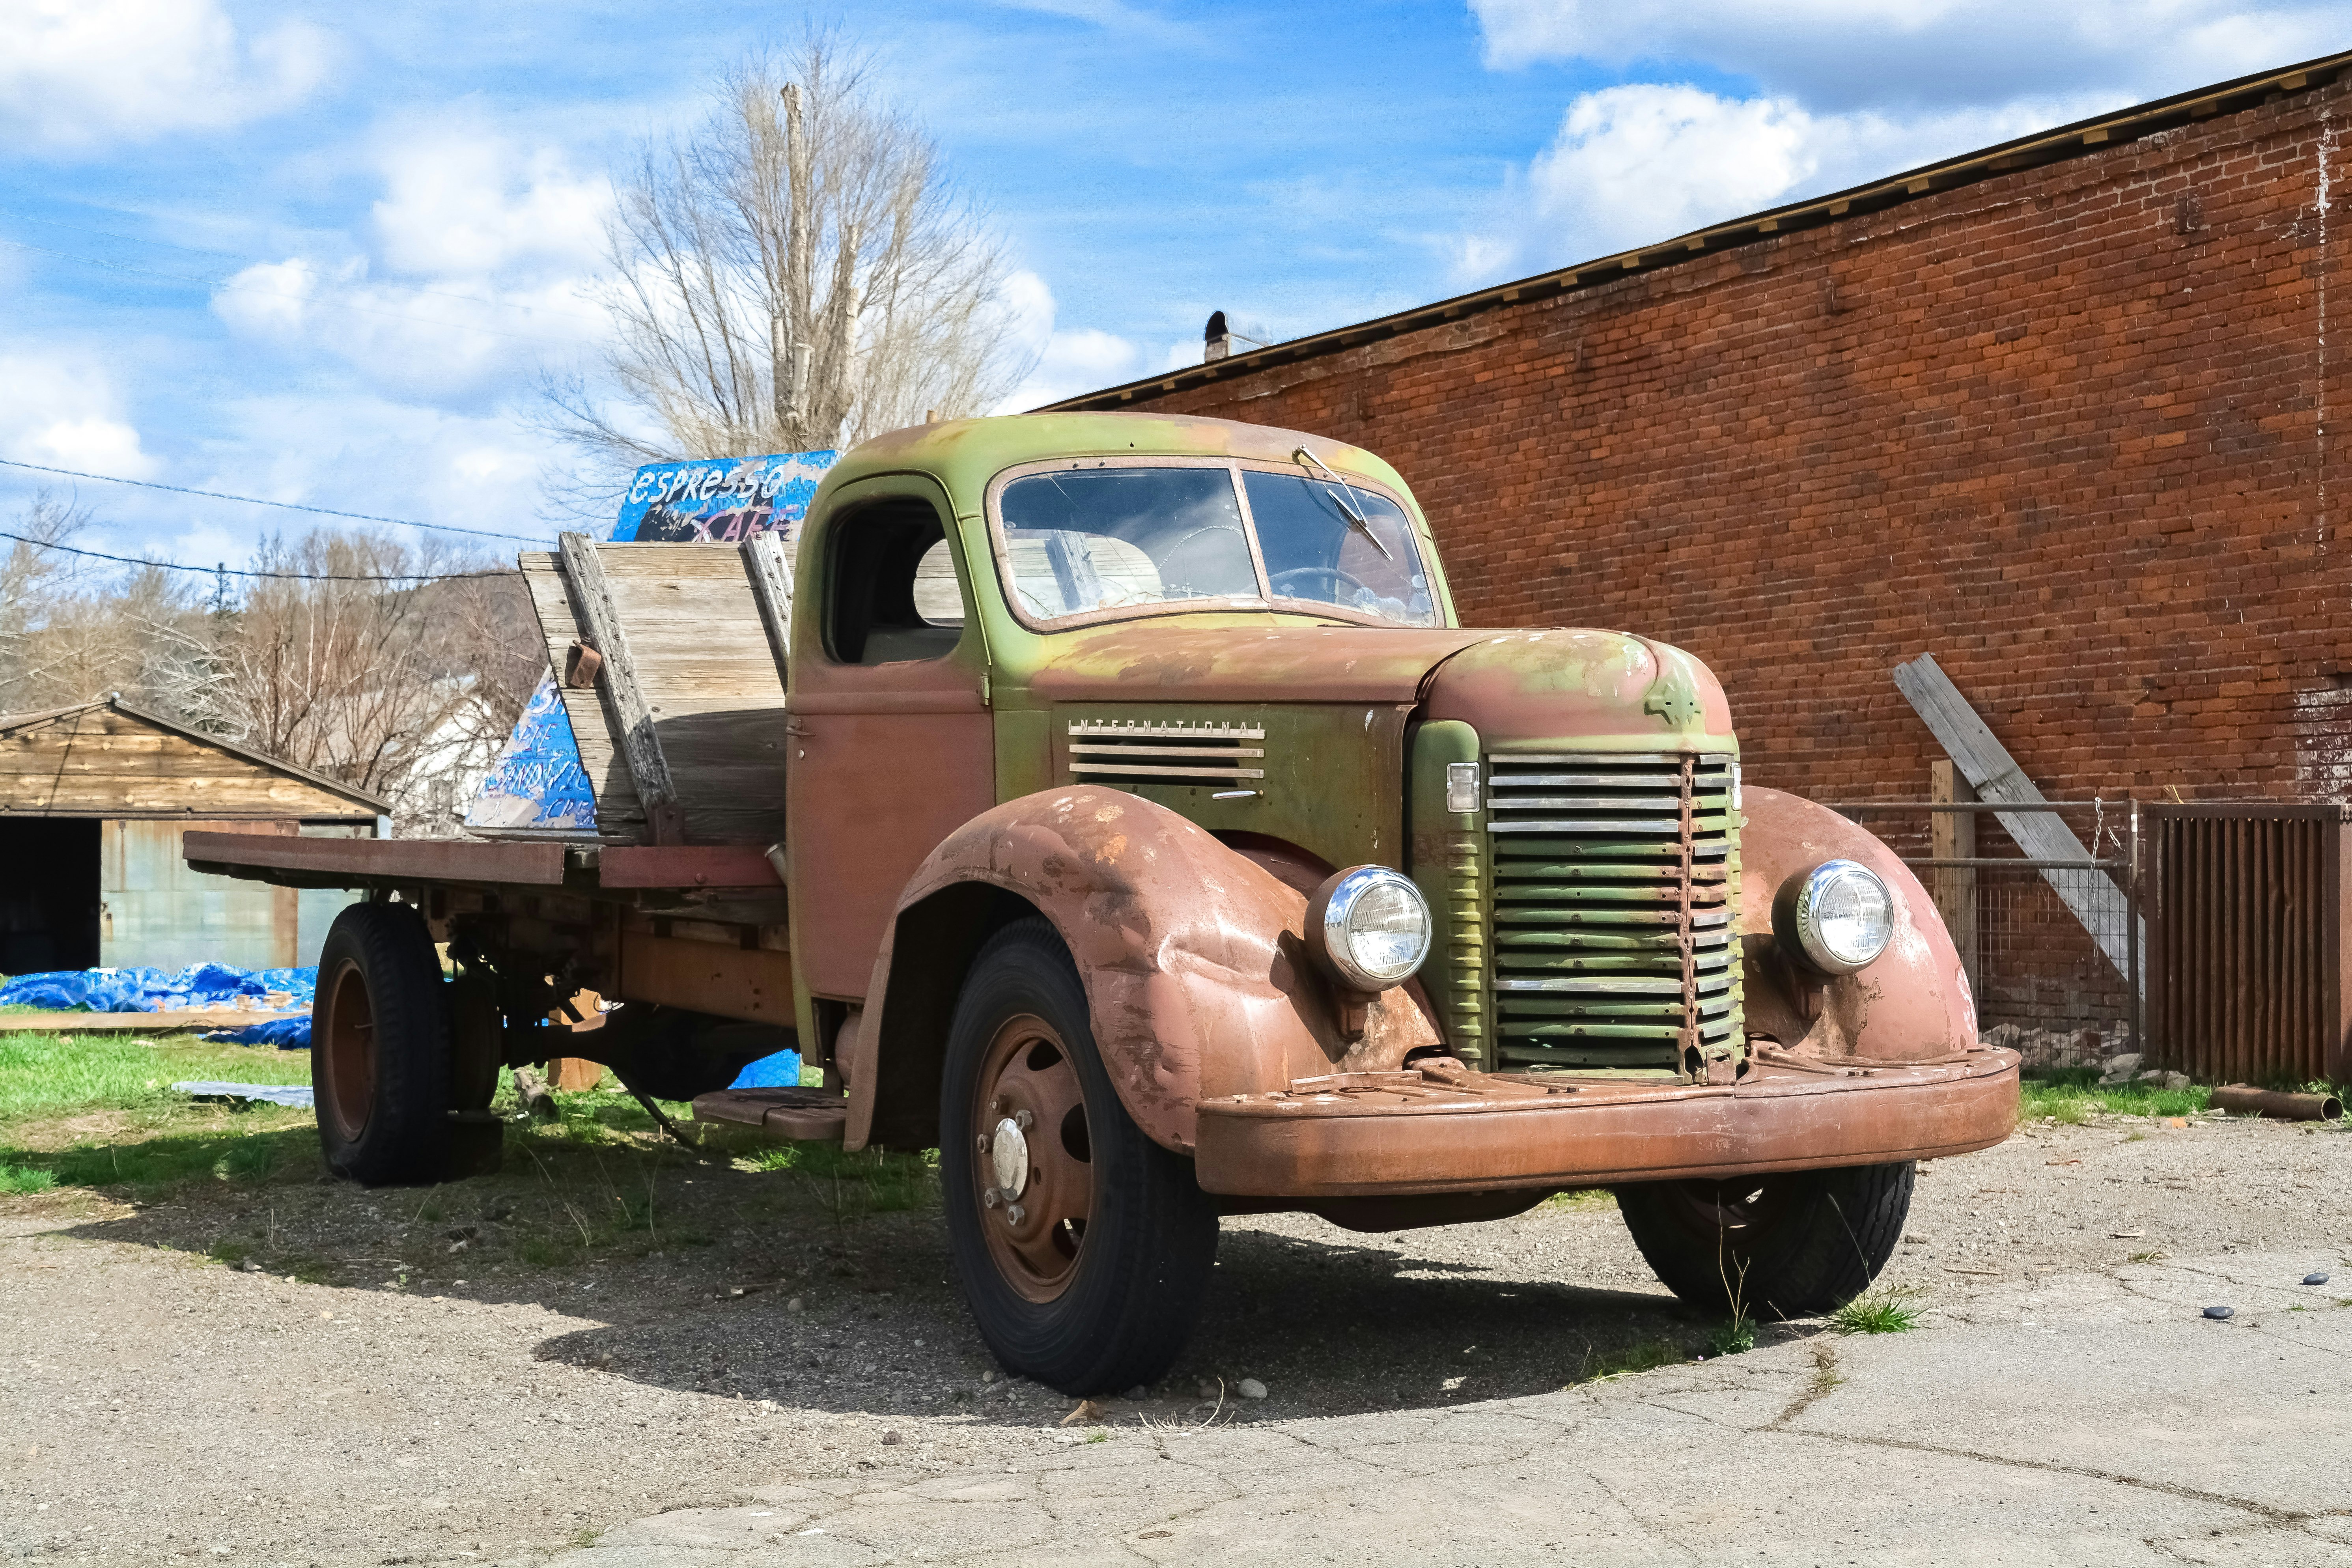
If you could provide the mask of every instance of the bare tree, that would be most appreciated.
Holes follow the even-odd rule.
[[[510,574],[465,576],[494,570],[487,561],[436,542],[410,546],[383,532],[314,532],[292,543],[268,540],[256,557],[257,570],[301,575],[258,579],[239,605],[208,632],[205,681],[184,702],[204,724],[263,751],[395,800],[404,833],[446,831],[512,726],[545,659],[520,581]]]
[[[114,691],[148,705],[169,707],[193,679],[185,662],[202,617],[200,592],[155,565],[101,571],[87,559],[48,546],[64,545],[91,523],[88,510],[42,492],[11,520],[10,531],[22,536],[0,560],[0,713],[61,708]]]
[[[607,479],[644,462],[829,448],[938,413],[951,417],[982,411],[1016,385],[1029,365],[1011,351],[1013,323],[1003,298],[1010,263],[983,215],[952,188],[934,142],[879,100],[871,60],[816,34],[788,52],[756,51],[740,58],[719,79],[720,108],[688,139],[643,142],[615,189],[602,300],[615,329],[604,365],[628,412],[607,412],[577,377],[548,379],[549,427],[601,463]]]
[[[435,544],[409,546],[385,532],[316,532],[293,542],[266,540],[251,563],[255,570],[293,575],[247,579],[241,595],[158,565],[110,568],[58,549],[91,522],[87,512],[42,495],[11,521],[11,531],[28,539],[0,557],[0,712],[37,711],[103,698],[111,691],[202,730],[392,798],[397,828],[405,835],[453,833],[545,666],[544,647],[520,577],[484,557]]]

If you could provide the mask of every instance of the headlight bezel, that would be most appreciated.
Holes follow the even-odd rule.
[[[1361,865],[1337,871],[1318,886],[1309,903],[1306,923],[1307,947],[1319,968],[1342,989],[1370,996],[1408,982],[1423,967],[1434,944],[1434,921],[1421,889],[1408,878],[1389,867]],[[1351,943],[1350,918],[1363,909],[1366,897],[1380,889],[1394,889],[1409,900],[1420,917],[1419,942],[1410,963],[1391,974],[1369,968],[1358,957]]]
[[[1773,924],[1777,943],[1797,963],[1828,978],[1855,973],[1878,961],[1891,945],[1897,914],[1894,896],[1885,879],[1864,863],[1843,857],[1818,862],[1787,878],[1774,897]],[[1824,937],[1819,912],[1825,895],[1837,885],[1855,877],[1875,889],[1885,910],[1885,932],[1876,948],[1858,959],[1849,953],[1840,953]]]

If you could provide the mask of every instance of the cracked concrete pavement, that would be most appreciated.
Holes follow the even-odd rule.
[[[1125,1562],[1248,1564],[1752,1563],[2352,1564],[2352,1418],[2342,1397],[2352,1318],[2332,1294],[2302,1286],[2311,1252],[2211,1254],[1998,1285],[1939,1310],[1912,1333],[1855,1337],[1817,1329],[1749,1353],[1487,1404],[1235,1426],[1115,1429],[1001,1468],[927,1475],[889,1469],[751,1489],[730,1507],[681,1509],[630,1522],[556,1560],[561,1568],[824,1568],[932,1563],[982,1568]],[[2200,1308],[2221,1299],[2237,1307],[2229,1322],[2205,1321]]]
[[[836,1220],[753,1175],[687,1165],[664,1180],[665,1214],[707,1225],[711,1246],[540,1268],[461,1255],[473,1281],[303,1283],[206,1260],[213,1237],[262,1223],[256,1195],[218,1183],[144,1209],[70,1192],[0,1201],[0,1562],[673,1568],[898,1563],[1515,1563],[2352,1564],[2352,1490],[2341,1373],[2352,1343],[2352,1135],[2338,1128],[2104,1117],[2085,1125],[2035,1124],[1999,1149],[1925,1167],[1910,1225],[1885,1279],[1926,1310],[1915,1332],[1852,1338],[1815,1321],[1768,1325],[1751,1353],[1593,1382],[1595,1372],[1643,1346],[1692,1352],[1710,1328],[1657,1286],[1606,1201],[1562,1201],[1506,1222],[1367,1237],[1293,1215],[1231,1221],[1203,1320],[1176,1373],[1093,1427],[1058,1426],[1072,1402],[995,1373],[947,1281],[935,1209]],[[348,1247],[377,1251],[423,1198],[305,1183],[268,1192],[269,1225],[349,1223]],[[1265,1401],[1199,1401],[1196,1383],[1249,1376],[1271,1386]]]

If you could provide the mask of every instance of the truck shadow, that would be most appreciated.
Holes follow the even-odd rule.
[[[919,1156],[847,1157],[776,1172],[693,1160],[677,1152],[548,1140],[509,1153],[503,1173],[429,1189],[362,1189],[325,1177],[310,1127],[86,1146],[49,1158],[62,1180],[146,1205],[58,1227],[86,1239],[208,1255],[221,1265],[356,1293],[397,1293],[436,1304],[531,1305],[593,1323],[541,1340],[536,1357],[681,1393],[828,1413],[1051,1426],[1072,1409],[1068,1397],[1003,1375],[973,1329],[953,1281],[934,1182]],[[1275,1418],[1448,1405],[1535,1394],[1700,1353],[1711,1326],[1650,1283],[1605,1198],[1470,1226],[1366,1237],[1297,1215],[1229,1219],[1195,1335],[1172,1372],[1141,1396],[1104,1402],[1119,1423]],[[1235,1397],[1244,1377],[1271,1390],[1263,1403]]]

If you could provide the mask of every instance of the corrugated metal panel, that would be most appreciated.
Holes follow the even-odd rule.
[[[297,891],[193,871],[182,859],[182,835],[188,830],[292,832],[293,824],[109,818],[101,824],[100,963],[108,966],[148,966],[170,971],[207,961],[252,969],[289,966],[299,963],[299,902]]]
[[[2345,984],[2346,822],[2352,809],[2331,802],[2323,805],[2166,805],[2145,807],[2152,877],[2149,1040],[2160,1063],[2209,1082],[2290,1083],[2352,1078],[2352,1003]]]

